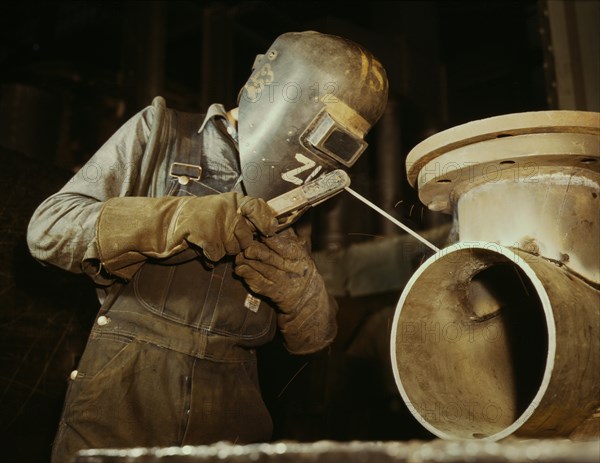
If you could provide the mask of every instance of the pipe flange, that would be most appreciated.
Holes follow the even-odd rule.
[[[419,144],[408,154],[406,162],[408,179],[413,187],[418,187],[420,200],[432,210],[451,213],[457,194],[478,184],[509,179],[524,181],[538,174],[539,170],[545,167],[580,169],[597,174],[600,170],[600,113],[577,111],[540,111],[503,115],[475,121],[452,128],[431,136]]]

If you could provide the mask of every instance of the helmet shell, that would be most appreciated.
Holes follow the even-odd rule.
[[[278,37],[264,55],[258,55],[255,61],[253,72],[240,93],[238,130],[240,159],[244,184],[247,194],[268,200],[334,169],[352,167],[367,146],[364,137],[381,116],[387,103],[388,83],[385,70],[380,62],[368,51],[361,46],[347,39],[312,31],[287,33]]]

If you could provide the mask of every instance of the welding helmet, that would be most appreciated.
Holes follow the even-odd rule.
[[[282,34],[263,55],[258,55],[253,66],[253,72],[238,96],[239,113],[238,130],[239,148],[243,182],[247,194],[269,200],[335,169],[351,167],[367,147],[364,137],[381,116],[387,103],[388,83],[384,67],[369,51],[349,40],[312,31]]]

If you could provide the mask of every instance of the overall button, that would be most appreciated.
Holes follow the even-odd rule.
[[[99,316],[97,320],[97,324],[100,326],[104,326],[108,324],[110,321],[111,320],[107,317],[103,315],[101,316]]]
[[[75,380],[77,378],[78,372],[77,370],[73,370],[70,374],[70,378],[71,380]]]

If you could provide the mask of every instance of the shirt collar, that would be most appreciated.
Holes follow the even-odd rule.
[[[225,119],[226,123],[228,123],[227,118],[227,113],[223,105],[218,103],[213,103],[208,109],[204,120],[198,131],[198,132],[202,132],[204,129],[206,124],[212,119],[217,117]]]
[[[203,131],[207,123],[213,119],[220,118],[230,138],[237,144],[238,139],[237,128],[228,120],[227,113],[223,105],[218,103],[213,103],[208,109],[204,120],[198,131],[198,133]]]

